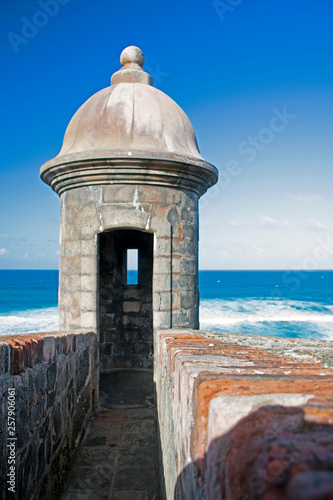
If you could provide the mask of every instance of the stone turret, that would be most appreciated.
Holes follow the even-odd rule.
[[[120,60],[123,67],[111,77],[111,86],[99,91],[80,107],[68,125],[60,154],[41,167],[41,178],[61,197],[59,310],[61,331],[93,330],[99,334],[101,367],[102,371],[116,367],[135,366],[152,367],[153,357],[153,331],[157,328],[185,327],[198,329],[198,199],[218,178],[216,168],[203,160],[199,152],[193,127],[183,110],[168,96],[152,86],[152,77],[143,70],[144,56],[140,49],[132,46],[123,50]],[[135,284],[129,281],[127,256],[130,248],[138,251],[138,270]]]

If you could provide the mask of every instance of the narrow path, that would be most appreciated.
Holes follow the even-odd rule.
[[[156,417],[156,409],[153,399],[153,388],[152,373],[147,371],[129,370],[123,370],[101,375],[100,386],[100,394],[101,410],[95,413],[90,422],[86,435],[78,453],[62,500],[159,500],[158,463]]]

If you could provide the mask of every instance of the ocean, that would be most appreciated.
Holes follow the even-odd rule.
[[[333,339],[333,271],[199,271],[200,306],[200,328],[216,331],[251,335],[263,335],[293,338],[308,338]],[[18,335],[30,333],[57,331],[58,327],[58,271],[0,270],[0,335]]]

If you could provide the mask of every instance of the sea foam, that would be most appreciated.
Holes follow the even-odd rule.
[[[233,300],[216,299],[212,300],[201,300],[200,305],[200,328],[220,332],[224,332],[274,336],[333,339],[333,306],[326,306],[304,301],[280,300],[237,299]],[[57,331],[59,327],[57,306],[48,308],[32,309],[4,314],[0,314],[0,336],[9,335],[21,335],[29,333],[50,332]]]
[[[21,335],[29,333],[50,332],[57,331],[59,327],[58,318],[58,307],[49,307],[51,308],[31,309],[24,311],[17,311],[6,314],[0,314],[0,336],[9,335]]]
[[[320,338],[333,339],[333,307],[309,302],[286,300],[268,300],[246,299],[226,300],[216,299],[214,300],[203,300],[200,304],[200,328],[233,333],[243,333],[247,334],[285,336],[289,337]]]

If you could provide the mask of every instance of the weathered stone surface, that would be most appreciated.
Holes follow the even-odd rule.
[[[218,339],[223,342],[236,344],[240,346],[244,345],[248,347],[254,346],[256,348],[269,353],[273,353],[281,356],[286,359],[291,358],[298,361],[305,361],[313,363],[318,363],[325,367],[333,367],[333,342],[316,339],[290,339],[274,337],[251,336],[234,334],[209,332],[201,331],[201,334],[214,339]]]
[[[61,251],[60,268],[60,294],[59,298],[60,320],[60,328],[65,331],[76,330],[96,330],[98,322],[102,325],[102,320],[97,318],[102,312],[97,308],[98,280],[98,247],[95,233],[124,226],[154,231],[153,309],[154,327],[187,326],[198,327],[198,311],[197,240],[192,238],[197,232],[197,220],[190,212],[196,209],[195,194],[177,190],[171,195],[165,188],[158,186],[113,186],[104,185],[95,190],[84,187],[64,193],[61,222],[64,226],[62,230],[61,246],[66,250]],[[139,311],[126,310],[132,306],[128,305],[122,306],[125,314],[129,312],[147,317],[147,311],[144,304],[140,304]],[[70,235],[66,235],[66,225],[70,226]],[[175,290],[171,303],[171,287]],[[101,337],[105,338],[104,332],[100,332]],[[133,300],[130,296],[125,302]],[[124,324],[129,325],[125,317]],[[114,328],[111,322],[108,328]],[[110,295],[106,300],[113,300]],[[181,223],[185,218],[186,224]]]
[[[0,374],[0,423],[1,477],[0,496],[4,499],[9,497],[5,477],[8,453],[6,446],[8,434],[7,428],[8,389],[15,388],[15,401],[16,473],[16,495],[9,498],[23,498],[28,500],[38,498],[57,498],[57,492],[67,472],[77,445],[85,430],[93,405],[92,397],[96,382],[94,377],[95,335],[91,333],[82,335],[59,334],[35,334],[16,338],[4,336],[2,345],[6,347],[9,354],[6,373]]]
[[[158,332],[155,341],[155,372],[160,434],[167,498],[194,498],[198,499],[243,498],[261,500],[308,499],[331,495],[331,476],[333,468],[332,426],[333,418],[333,371],[320,364],[296,361],[288,349],[284,357],[272,352],[270,340],[261,338],[258,350],[252,337],[247,345],[240,337],[238,344],[226,336],[219,340],[212,332],[198,332],[182,329]],[[18,340],[9,339],[14,376],[5,373],[1,387],[0,409],[4,420],[6,412],[5,398],[8,387],[16,387],[19,423],[17,434],[20,451],[19,456],[18,491],[29,499],[41,488],[42,496],[58,495],[59,473],[69,462],[89,417],[96,370],[93,334],[60,335],[62,334],[25,336]],[[120,496],[136,491],[151,498],[158,484],[148,478],[154,465],[151,459],[153,423],[149,407],[123,411],[113,410],[112,415],[100,414],[100,422],[91,424],[95,434],[86,440],[80,465],[84,480],[79,482],[79,474],[66,498],[72,498],[94,487],[97,495],[102,499],[106,489]],[[127,329],[128,346],[135,357],[146,355],[145,344]],[[317,345],[328,353],[332,344],[319,341]],[[0,449],[6,454],[4,444],[6,436],[0,432]],[[303,349],[301,341],[292,344],[298,353]],[[92,460],[101,461],[101,467],[89,465]],[[114,453],[118,447],[122,450],[117,460]],[[316,343],[312,340],[311,349],[315,349]],[[147,466],[147,473],[138,473]],[[123,392],[127,384],[121,383]],[[3,421],[0,429],[6,428]],[[115,478],[111,486],[110,477]]]
[[[247,457],[246,463],[251,460],[248,454],[244,455],[239,450],[239,444],[231,440],[235,433],[233,430],[239,422],[243,420],[254,412],[258,416],[258,410],[262,407],[289,407],[293,408],[307,404],[314,396],[299,394],[267,394],[255,396],[226,396],[214,398],[211,402],[209,408],[207,450],[205,461],[205,490],[208,498],[221,498],[226,492],[222,489],[222,484],[232,482],[231,478],[224,476],[223,471],[228,469],[228,474],[235,475],[236,462],[230,468],[230,461],[226,459],[227,452],[232,453],[231,449],[239,451],[238,460],[243,456]],[[297,423],[302,412],[295,413],[293,409],[287,420],[289,409],[285,408],[280,413],[285,420],[289,430]],[[266,428],[271,428],[277,434],[277,426],[273,426],[271,422],[267,422],[267,414],[264,419],[260,421],[260,432],[264,433]],[[229,490],[226,491],[229,498],[240,493]],[[256,429],[251,430],[247,426],[246,430],[251,436],[259,426],[256,421]],[[241,494],[245,494],[244,484],[241,480],[240,486]],[[263,479],[259,474],[257,479],[258,483]],[[273,463],[269,463],[269,468],[274,467]],[[241,463],[238,462],[238,470]],[[254,457],[258,450],[253,453]]]
[[[315,477],[311,479],[311,474],[317,475],[319,471],[323,472],[331,471],[331,477],[327,478],[326,484],[322,491],[332,486],[333,448],[333,430],[331,425],[327,426],[313,423],[310,429],[304,420],[304,410],[289,406],[285,408],[277,405],[264,407],[253,413],[232,430],[226,463],[224,470],[225,477],[223,481],[223,467],[220,472],[220,482],[225,483],[225,493],[228,498],[236,498],[242,495],[252,500],[259,498],[265,500],[273,498],[280,500],[286,499],[288,490],[297,494],[292,498],[306,498],[310,491],[300,491],[300,485],[306,486],[304,480],[296,480],[298,474],[307,471],[309,475],[308,486],[313,487],[316,483]],[[217,494],[210,498],[220,498]],[[292,479],[294,484],[288,485]]]
[[[140,302],[138,301],[126,301],[124,302],[123,303],[123,312],[126,313],[132,313],[130,312],[136,313],[140,312],[141,306]]]
[[[278,355],[274,351],[275,339],[258,338],[258,349],[256,345],[256,338],[222,334],[220,339],[214,332],[193,331],[179,328],[167,331],[158,331],[155,341],[155,374],[164,474],[168,499],[237,499],[243,498],[260,500],[287,499],[287,488],[294,475],[305,471],[332,471],[331,446],[333,439],[333,371],[318,363],[301,362],[294,359],[289,347],[302,352],[302,341],[285,341],[287,353],[283,354],[283,339],[277,339]],[[319,353],[326,345],[326,353],[332,348],[332,343],[318,341]],[[297,450],[297,459],[289,454],[291,449]],[[316,348],[316,341],[312,341],[312,353]],[[304,455],[304,449],[309,449],[309,453]]]
[[[0,375],[4,375],[10,371],[10,348],[9,344],[3,343],[1,341],[0,346]]]

